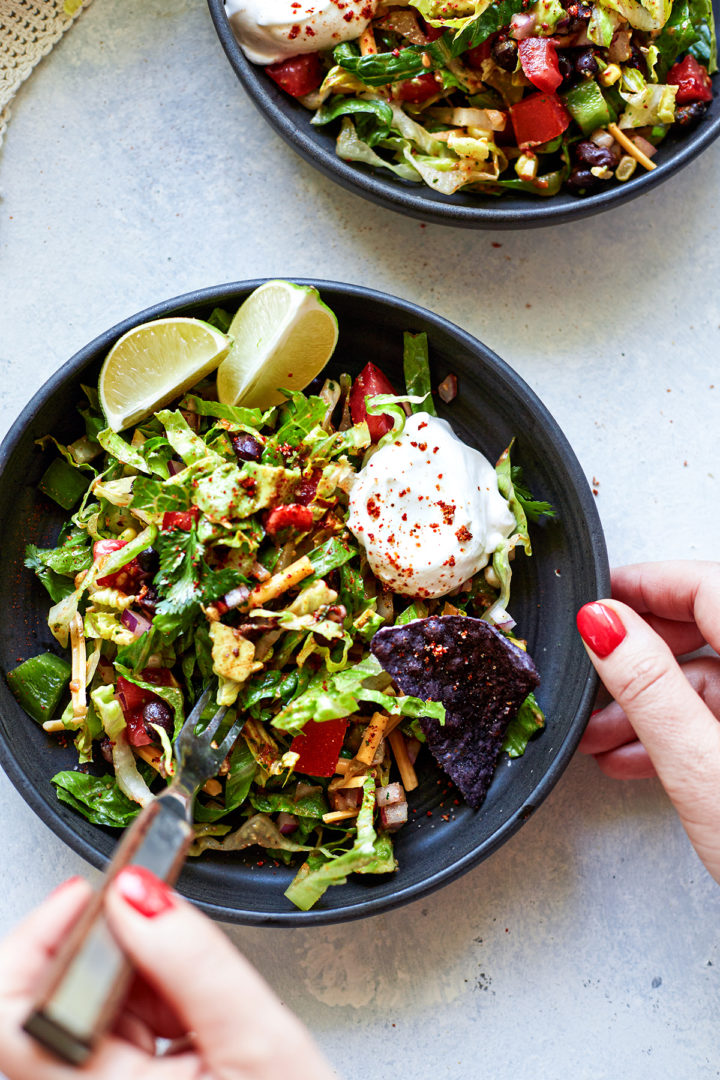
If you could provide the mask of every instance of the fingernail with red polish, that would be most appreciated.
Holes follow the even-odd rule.
[[[176,905],[173,893],[169,886],[144,867],[130,865],[119,872],[114,885],[124,900],[144,917],[153,918],[166,912]]]
[[[600,602],[591,602],[582,607],[578,613],[576,621],[579,632],[584,641],[598,657],[604,658],[610,655],[626,636],[626,630],[616,612]]]

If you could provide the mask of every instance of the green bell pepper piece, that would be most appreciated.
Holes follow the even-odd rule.
[[[68,510],[74,506],[85,492],[90,482],[90,478],[87,473],[80,472],[62,458],[57,458],[51,463],[38,484],[39,490],[57,502],[63,509]]]
[[[604,128],[611,122],[612,118],[609,106],[595,80],[588,80],[573,88],[568,92],[565,98],[566,105],[573,118],[586,136],[599,128]]]
[[[7,674],[7,680],[11,690],[20,705],[30,716],[41,724],[52,718],[67,687],[71,674],[71,665],[64,659],[52,653],[44,653],[26,660]]]

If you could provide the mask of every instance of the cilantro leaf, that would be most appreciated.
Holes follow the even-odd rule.
[[[543,500],[536,500],[523,481],[522,467],[514,464],[511,468],[511,477],[515,495],[529,520],[536,521],[542,516],[550,518],[556,517],[556,511],[552,504]]]
[[[204,547],[194,526],[188,531],[176,528],[164,531],[159,535],[156,544],[160,561],[160,568],[154,580],[161,598],[154,621],[154,626],[163,633],[176,634],[188,632],[194,620],[200,612],[200,603],[210,603],[227,593],[245,578],[237,571],[232,569],[212,570],[204,560]]]

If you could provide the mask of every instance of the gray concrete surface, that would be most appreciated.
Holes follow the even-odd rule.
[[[529,233],[475,233],[420,224],[372,207],[320,177],[277,138],[246,99],[221,51],[203,0],[97,0],[20,92],[0,159],[0,372],[3,433],[38,386],[71,354],[107,326],[157,300],[216,282],[260,276],[314,276],[364,283],[414,300],[453,319],[485,341],[520,372],[556,415],[595,486],[613,564],[662,557],[714,557],[719,532],[717,438],[720,421],[717,189],[720,145],[652,195],[593,220]],[[698,862],[657,782],[625,784],[605,780],[591,761],[576,758],[546,804],[503,849],[461,881],[407,908],[347,927],[285,931],[229,927],[229,935],[308,1024],[346,1080],[383,1080],[398,1075],[456,1080],[489,1075],[497,1080],[652,1080],[720,1077],[717,1047],[720,892]],[[2,829],[0,933],[8,927],[70,873],[94,873],[39,821],[0,772]]]

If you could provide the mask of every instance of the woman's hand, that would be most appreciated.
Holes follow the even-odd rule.
[[[113,932],[138,973],[112,1034],[105,1037],[81,1073],[90,1080],[227,1080],[287,1080],[331,1080],[335,1076],[298,1020],[279,1001],[256,972],[213,923],[147,871],[132,867],[123,870],[109,890],[106,911]],[[0,945],[0,1072],[12,1080],[76,1080],[79,1073],[44,1050],[21,1029],[60,943],[86,906],[92,891],[82,879],[73,879],[60,888]],[[157,1038],[181,1040],[179,1051],[167,1057],[154,1056]]]
[[[669,795],[696,850],[714,878],[720,881],[720,658],[700,657],[679,665],[675,658],[708,644],[720,652],[720,563],[688,561],[633,565],[612,572],[612,599],[585,605],[578,614],[578,628],[599,676],[614,701],[593,714],[578,749],[595,756],[602,770],[615,778],[632,779],[657,775]]]

